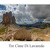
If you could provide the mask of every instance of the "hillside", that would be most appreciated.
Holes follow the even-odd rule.
[[[1,28],[0,28],[0,39],[2,41],[2,39],[1,38],[6,38],[6,41],[8,40],[8,41],[29,41],[30,38],[30,41],[50,41],[50,28],[41,29],[41,28],[29,27],[29,29],[27,29],[28,27],[19,27],[17,25],[15,26],[15,25],[7,25],[7,26],[2,25],[4,26],[0,25]],[[10,39],[13,37],[14,38],[17,38],[13,40]],[[18,38],[20,38],[18,39]],[[2,26],[2,27],[1,26]],[[17,37],[16,37],[17,36]],[[23,39],[24,38],[24,39]],[[9,40],[8,39],[9,39]],[[22,40],[23,39],[23,40]]]

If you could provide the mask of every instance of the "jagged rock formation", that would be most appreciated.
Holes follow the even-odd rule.
[[[21,29],[17,31],[16,32],[13,36],[13,38],[17,40],[21,40],[32,41],[31,35],[33,34],[31,34],[24,29]]]
[[[6,40],[10,41],[11,38],[13,40],[11,41],[18,40],[23,41],[21,40],[25,41],[24,40],[28,41],[32,41],[33,37],[32,39],[31,36],[33,34],[28,33],[26,30],[22,29],[19,30],[15,31],[11,31],[11,32],[6,34],[2,37],[3,39],[3,41],[8,41]]]
[[[3,19],[2,24],[15,24],[15,18],[16,17],[12,16],[12,12],[10,10],[9,14],[7,11],[4,15],[3,13]]]
[[[20,30],[11,31],[11,30],[8,32],[1,35],[0,36],[1,40],[6,41],[11,41],[9,40],[13,41],[17,40],[22,41],[45,41],[45,38],[46,36],[44,35],[45,37],[42,37],[41,37],[34,33],[34,34],[29,33],[28,31],[24,29],[20,29]],[[50,40],[50,39],[49,38],[49,40]]]

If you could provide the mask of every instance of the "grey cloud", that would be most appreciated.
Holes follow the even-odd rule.
[[[28,5],[28,9],[30,10],[33,17],[40,19],[47,19],[45,18],[50,17],[50,5]]]
[[[22,23],[32,24],[37,22],[38,20],[36,18],[32,17],[32,16],[29,9],[27,9],[28,7],[27,6],[29,5],[23,6],[25,5],[17,5],[19,6],[15,5],[4,5],[6,6],[6,10],[5,11],[1,10],[3,11],[0,10],[1,14],[0,12],[0,16],[2,14],[3,15],[3,13],[8,12],[11,10],[12,11],[12,15],[14,15],[16,20],[16,22],[20,24],[20,23],[24,24]],[[14,9],[14,8],[16,8],[15,12]],[[4,16],[2,16],[2,17],[3,17]]]

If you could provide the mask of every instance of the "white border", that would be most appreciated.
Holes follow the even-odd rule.
[[[48,50],[46,49],[50,50],[50,42],[48,40],[47,42],[45,41],[46,42],[42,41],[44,42],[40,41],[42,42],[37,41],[39,42],[35,41],[30,42],[32,41],[27,42],[29,41],[25,42],[27,41],[23,42],[25,41],[19,41],[21,42],[17,41],[16,42],[14,41],[9,41],[11,42],[4,41],[0,41],[0,49],[3,50],[17,50],[15,49],[20,50],[27,49],[25,50],[29,49],[27,50],[34,50],[32,49],[37,50]],[[26,45],[24,44],[31,45],[44,45],[44,47],[9,47],[9,43],[10,44],[15,46],[16,44],[21,45]]]
[[[29,42],[25,42],[19,41],[21,42],[18,41],[14,42],[16,41],[11,42],[13,41],[7,42],[9,41],[4,42],[6,41],[0,41],[0,50],[50,50],[50,41],[46,41],[40,42],[39,41],[37,42],[33,41]],[[50,4],[50,0],[0,0],[0,4]],[[25,44],[29,44],[33,45],[31,44],[37,45],[35,44],[39,45],[40,44],[41,45],[42,44],[46,47],[42,48],[29,48],[31,47],[25,48],[26,47],[22,48],[13,48],[11,47],[10,49],[9,44],[14,44],[12,45],[19,44],[23,44],[21,45]]]
[[[0,4],[50,4],[50,0],[0,0]]]

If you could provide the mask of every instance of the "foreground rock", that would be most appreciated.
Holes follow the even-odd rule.
[[[27,32],[27,31],[23,29],[23,31],[21,28],[20,30],[14,31],[10,31],[10,33],[5,34],[3,38],[4,41],[8,41],[6,40],[10,41],[12,38],[12,41],[17,40],[19,40],[24,41],[24,40],[28,41],[32,41],[31,36],[31,34]]]

